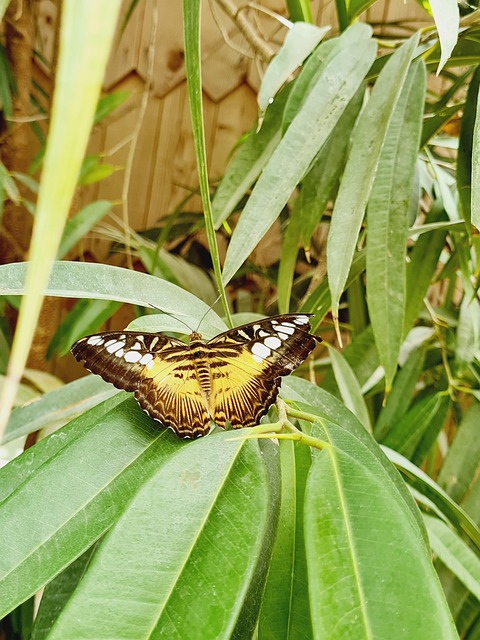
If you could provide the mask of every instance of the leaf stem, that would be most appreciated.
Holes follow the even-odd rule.
[[[186,74],[193,134],[199,179],[199,184],[205,219],[206,234],[212,261],[215,279],[228,325],[232,327],[232,322],[221,273],[220,259],[214,226],[210,197],[208,178],[205,139],[202,99],[200,41],[200,0],[183,0],[184,28],[185,60]]]

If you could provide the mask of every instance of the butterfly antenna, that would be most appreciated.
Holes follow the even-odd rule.
[[[166,315],[168,315],[173,318],[182,323],[187,328],[190,333],[192,332],[192,328],[186,323],[177,316],[152,304],[153,303],[149,303],[149,306],[157,310]]]
[[[212,309],[215,304],[220,300],[221,296],[221,294],[219,294],[219,295],[203,315],[200,320],[196,329],[196,332],[198,332],[202,323],[207,315]]]

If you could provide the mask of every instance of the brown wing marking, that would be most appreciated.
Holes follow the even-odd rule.
[[[197,378],[195,370],[188,358],[180,358],[178,353],[164,359],[159,356],[154,360],[154,365],[149,371],[145,372],[144,377],[135,393],[135,397],[141,406],[150,416],[159,421],[164,425],[173,429],[178,436],[184,438],[194,438],[207,434],[210,428],[210,417],[207,406],[207,401],[203,396]],[[184,349],[184,355],[187,355],[187,349]]]
[[[223,428],[228,420],[234,428],[249,427],[257,424],[277,397],[282,377],[289,374],[304,361],[320,340],[308,332],[308,316],[301,314],[287,314],[251,323],[217,336],[209,342],[212,385],[211,405],[210,410],[213,414],[215,423]]]
[[[129,391],[135,391],[159,351],[166,355],[180,351],[185,350],[185,344],[178,340],[171,338],[159,333],[127,332],[108,332],[91,335],[81,339],[74,344],[71,350],[75,358],[79,361],[84,361],[84,366],[93,373],[99,375],[106,381],[112,383],[115,387]]]

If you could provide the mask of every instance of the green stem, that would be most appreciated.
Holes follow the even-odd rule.
[[[222,278],[220,260],[214,225],[210,198],[207,167],[205,139],[202,100],[201,71],[200,44],[200,0],[183,0],[185,59],[186,74],[193,134],[199,178],[199,186],[204,210],[206,233],[218,290],[222,301],[224,311],[228,325],[232,326],[231,318]]]

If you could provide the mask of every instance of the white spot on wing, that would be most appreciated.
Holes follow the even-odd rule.
[[[244,331],[240,329],[239,331],[238,329],[238,334],[242,337],[248,340],[249,339],[250,339],[249,335]]]
[[[124,354],[124,349],[122,348],[118,350],[115,354],[116,357],[122,357]]]
[[[114,344],[116,341],[116,339],[112,339],[108,340],[105,344],[105,347],[109,347],[109,346]]]
[[[150,345],[150,349],[153,349],[157,343],[159,339],[157,335],[156,337],[153,338],[151,343]]]
[[[309,319],[308,316],[299,316],[294,319],[295,324],[300,324],[300,325],[309,323]]]
[[[100,336],[99,336],[93,335],[95,336],[91,336],[87,341],[87,344],[95,346],[104,344],[103,343],[103,338]]]
[[[141,358],[142,354],[137,351],[127,351],[124,356],[124,360],[129,363],[134,363],[138,362]]]
[[[261,362],[262,360],[266,358],[270,355],[271,351],[265,344],[258,342],[257,342],[253,345],[252,349],[252,353],[254,358],[257,362]],[[261,359],[260,360],[256,360],[255,355],[256,356]]]
[[[271,349],[276,349],[281,346],[281,340],[278,338],[274,336],[269,336],[264,340],[264,344]]]
[[[106,346],[108,352],[113,354],[114,353],[120,349],[125,347],[125,342],[123,341],[115,341],[114,343],[109,345],[110,346]]]
[[[286,334],[280,331],[277,331],[278,335],[279,338],[284,341],[285,340],[287,340],[289,336]]]
[[[277,329],[277,331],[281,331],[286,334],[293,335],[295,331],[295,327],[291,325],[286,323],[282,323]]]
[[[138,350],[142,349],[142,345],[138,342],[137,342],[130,348],[134,350]]]
[[[153,361],[154,356],[150,353],[145,353],[147,354],[143,355],[139,362],[143,365],[147,365],[151,362]]]
[[[260,330],[258,333],[259,336],[262,337],[266,337],[270,335],[269,333],[263,330]]]

